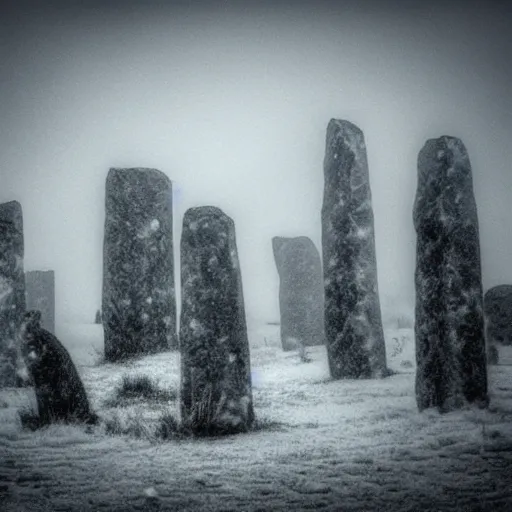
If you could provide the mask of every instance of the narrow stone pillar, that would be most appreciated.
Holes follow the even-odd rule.
[[[16,201],[0,204],[0,387],[14,387],[17,381],[16,376],[16,362],[18,355],[15,340],[26,309],[25,300],[24,257],[23,220],[21,205]]]
[[[272,241],[274,257],[280,280],[279,293],[281,342],[284,351],[296,349],[300,347],[320,345],[324,344],[324,296],[322,270],[320,256],[312,240],[304,236],[294,238],[274,237]]]
[[[181,288],[182,306],[180,320],[181,380],[180,406],[183,426],[198,435],[227,434],[248,431],[254,420],[252,397],[249,348],[240,269],[236,247],[234,222],[217,207],[206,206],[188,209],[184,216],[181,243]]]
[[[387,373],[385,347],[378,290],[374,232],[374,224],[365,141],[362,131],[350,122],[332,119],[327,126],[326,150],[324,162],[324,193],[322,209],[322,239],[325,298],[325,329],[330,371],[333,379],[384,377]]]
[[[25,293],[27,310],[37,310],[41,312],[41,328],[55,335],[55,275],[53,270],[47,271],[29,271],[25,273]]]
[[[168,177],[157,169],[134,168],[127,169],[111,168],[106,179],[106,217],[105,222],[102,315],[105,344],[105,356],[107,360],[114,361],[128,356],[153,353],[177,347],[175,289],[174,284],[172,202],[172,185]]]
[[[416,397],[419,410],[436,406],[443,411],[459,408],[467,402],[474,402],[484,405],[488,403],[487,388],[487,378],[478,219],[472,184],[472,172],[466,148],[460,140],[453,137],[443,136],[427,141],[418,156],[418,183],[413,215],[417,238],[416,271],[415,275],[416,297],[415,329],[417,370],[416,377]]]

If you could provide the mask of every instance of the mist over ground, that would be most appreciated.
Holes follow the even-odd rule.
[[[414,4],[400,1],[284,3],[202,2],[198,3],[122,2],[46,3],[41,7],[28,2],[3,4],[0,19],[0,201],[19,200],[23,207],[25,235],[25,270],[55,269],[57,322],[92,322],[101,298],[105,178],[110,167],[155,167],[166,173],[175,183],[175,252],[178,259],[182,216],[188,207],[210,204],[221,208],[235,220],[247,311],[250,321],[278,320],[278,277],[272,254],[271,237],[308,235],[321,250],[320,212],[323,192],[323,160],[327,122],[334,117],[350,120],[365,132],[374,207],[379,287],[384,320],[401,313],[412,314],[414,299],[415,234],[411,220],[416,183],[416,157],[426,139],[446,134],[461,137],[468,150],[472,166],[480,226],[484,288],[512,281],[509,257],[512,247],[508,200],[512,186],[510,136],[512,132],[510,70],[512,47],[509,31],[511,8],[494,2],[435,2]]]

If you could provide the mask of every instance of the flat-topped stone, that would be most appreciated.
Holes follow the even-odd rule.
[[[106,216],[105,220],[102,319],[105,336],[105,355],[107,360],[113,361],[132,355],[153,353],[177,347],[176,320],[176,310],[173,255],[172,186],[170,179],[163,173],[155,169],[139,168],[120,169],[111,167],[106,180]]]

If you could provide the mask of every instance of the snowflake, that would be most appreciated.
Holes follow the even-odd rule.
[[[201,336],[205,331],[204,327],[202,325],[198,320],[194,319],[192,319],[189,325],[192,332],[194,336]]]
[[[363,239],[367,238],[370,232],[370,229],[368,228],[358,227],[356,231],[356,237],[359,239]]]

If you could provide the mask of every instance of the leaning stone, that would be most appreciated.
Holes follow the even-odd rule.
[[[26,306],[27,310],[37,310],[41,312],[41,327],[50,333],[55,334],[55,282],[54,271],[29,271],[25,273],[25,286]]]
[[[25,312],[25,291],[24,268],[23,262],[24,254],[23,222],[21,205],[16,201],[0,204],[0,387],[14,387],[17,381],[16,376],[16,366],[17,352],[15,340]]]
[[[324,317],[323,308],[324,304],[322,270],[320,256],[313,242],[306,236],[292,238],[276,237],[272,239],[273,252],[280,280],[279,295],[281,339],[283,350],[287,351],[302,347],[320,345],[324,344]]]
[[[417,369],[416,378],[416,397],[419,411],[433,406],[445,411],[462,407],[467,401],[484,405],[488,402],[487,391],[487,379],[478,219],[476,205],[473,193],[471,167],[466,149],[460,140],[453,137],[443,136],[437,139],[428,140],[418,156],[418,185],[414,208],[414,223],[417,234],[416,281],[416,314],[415,325]]]
[[[252,397],[249,349],[240,268],[236,247],[234,222],[218,208],[208,206],[188,209],[184,216],[181,243],[181,259],[182,307],[180,321],[181,381],[180,407],[183,426],[197,435],[227,434],[248,431],[254,420]]]
[[[24,364],[17,370],[24,370],[21,374],[27,376],[34,387],[38,412],[38,417],[35,424],[31,421],[32,426],[42,427],[52,423],[61,422],[72,423],[76,422],[94,424],[98,423],[98,417],[92,410],[82,381],[75,365],[66,349],[62,344],[53,334],[41,327],[41,313],[37,311],[30,311],[25,314],[19,333],[20,350]]]
[[[108,174],[106,184],[106,216],[105,225],[102,318],[105,338],[105,356],[107,360],[114,361],[128,356],[153,353],[177,347],[172,227],[172,186],[168,176],[155,169],[136,168],[126,169],[111,168]]]
[[[374,232],[374,222],[365,142],[362,131],[350,122],[332,119],[328,124],[324,168],[324,193],[322,209],[322,236],[325,301],[325,332],[330,371],[333,379],[382,377],[387,375],[385,347],[378,290]]]

